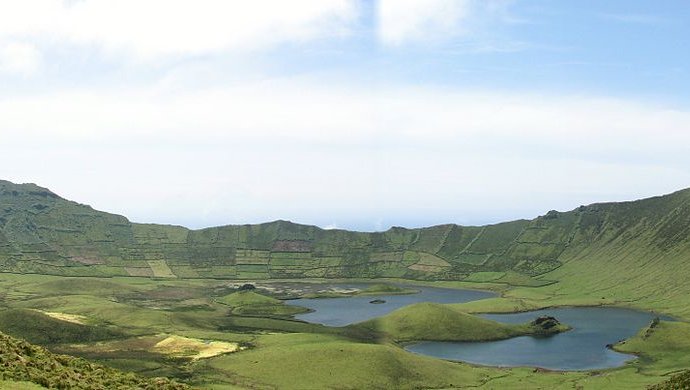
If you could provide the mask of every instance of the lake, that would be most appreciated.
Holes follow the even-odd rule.
[[[570,331],[548,337],[518,337],[505,340],[485,342],[421,342],[405,347],[408,351],[449,360],[454,360],[483,365],[507,367],[522,366],[538,367],[555,370],[587,370],[619,367],[636,356],[616,352],[607,348],[606,344],[612,344],[635,335],[640,329],[648,325],[656,315],[651,313],[621,308],[605,307],[591,307],[577,308],[573,307],[541,310],[523,313],[482,315],[482,317],[505,323],[523,323],[544,315],[556,317],[560,321],[574,328]]]
[[[611,351],[606,346],[635,335],[640,329],[648,325],[656,314],[628,309],[608,307],[565,307],[512,314],[487,314],[482,317],[505,323],[524,323],[541,316],[552,316],[572,327],[571,331],[547,337],[518,337],[505,340],[485,342],[420,342],[404,347],[408,351],[443,359],[461,361],[482,365],[506,367],[527,366],[558,370],[587,370],[619,367],[636,356]],[[291,300],[291,304],[306,307],[314,311],[295,317],[305,321],[332,326],[342,326],[363,321],[386,314],[403,306],[421,302],[454,303],[467,302],[492,297],[496,294],[481,291],[409,286],[402,286],[421,290],[418,294],[390,296],[365,296],[341,298],[307,299]],[[380,304],[370,304],[373,299],[382,299],[387,302]],[[341,285],[347,288],[364,286],[360,285]]]
[[[298,315],[294,317],[308,322],[322,324],[330,326],[342,326],[360,322],[387,314],[396,309],[412,304],[422,302],[451,303],[463,303],[496,296],[496,293],[474,290],[454,289],[401,285],[404,287],[419,290],[418,294],[392,295],[375,295],[334,298],[300,299],[286,301],[290,304],[305,307],[313,310],[313,312]],[[337,286],[344,289],[359,288],[366,288],[367,284],[338,284]],[[370,301],[378,299],[385,300],[385,303],[371,304]]]

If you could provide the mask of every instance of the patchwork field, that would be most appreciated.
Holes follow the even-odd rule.
[[[35,185],[0,181],[0,331],[57,352],[82,357],[109,367],[149,377],[167,377],[198,388],[259,389],[461,388],[514,389],[546,388],[641,389],[673,377],[670,387],[686,380],[683,371],[690,368],[687,324],[690,312],[690,190],[632,202],[592,204],[564,212],[550,211],[536,218],[477,227],[450,224],[416,229],[394,227],[384,232],[368,233],[333,230],[281,221],[255,225],[235,225],[197,230],[176,226],[131,223],[126,217],[100,212]],[[648,310],[675,317],[678,321],[652,323],[636,337],[612,347],[641,357],[621,368],[586,372],[551,372],[529,368],[498,369],[444,361],[406,352],[399,343],[421,339],[481,340],[529,333],[534,329],[501,327],[481,320],[471,314],[516,312],[556,306],[592,306],[611,305]],[[484,289],[501,293],[495,298],[461,304],[415,305],[359,325],[332,327],[295,320],[294,316],[307,310],[284,303],[286,299],[305,297],[337,297],[414,293],[414,287],[399,288],[389,283],[401,281],[429,286]],[[31,389],[26,377],[0,369],[0,386]],[[328,289],[322,282],[339,279],[352,283],[377,281],[367,288]]]
[[[334,328],[293,320],[294,308],[279,299],[323,292],[319,280],[301,284],[294,281],[254,282],[255,289],[242,289],[243,282],[215,280],[157,280],[137,278],[65,278],[52,276],[0,274],[0,286],[4,292],[0,314],[0,331],[45,346],[54,352],[77,356],[118,369],[153,378],[163,376],[200,388],[226,389],[253,388],[305,389],[416,388],[592,388],[631,389],[658,383],[690,366],[689,329],[686,322],[661,322],[614,348],[639,354],[641,358],[619,369],[590,372],[551,372],[526,368],[499,369],[445,361],[407,352],[396,342],[431,338],[443,331],[449,339],[489,339],[529,332],[523,328],[509,328],[470,316],[464,312],[513,311],[509,303],[522,302],[521,308],[539,307],[540,300],[534,298],[550,292],[549,287],[509,287],[491,282],[474,284],[451,282],[457,287],[484,287],[502,292],[503,297],[454,305],[415,305],[362,325]],[[388,283],[379,283],[370,287],[372,291],[402,292]],[[367,294],[367,288],[362,290],[346,294]],[[427,283],[447,286],[449,282]],[[428,328],[427,323],[435,324],[438,329]]]

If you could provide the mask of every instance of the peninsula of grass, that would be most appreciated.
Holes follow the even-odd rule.
[[[379,284],[374,284],[358,292],[357,295],[399,295],[414,294],[419,292],[419,290],[388,284],[378,283]]]
[[[418,303],[401,308],[383,316],[354,325],[380,334],[397,342],[432,341],[471,341],[475,342],[505,339],[520,336],[546,336],[566,331],[570,329],[567,325],[561,324],[557,320],[550,317],[541,317],[529,323],[521,324],[505,324],[475,316],[458,310],[448,305],[432,303]]]
[[[281,300],[255,292],[251,290],[241,290],[216,299],[216,302],[229,306],[231,310],[231,314],[241,316],[261,316],[290,317],[302,313],[309,312],[309,309],[297,306],[287,305]]]
[[[419,290],[383,283],[371,284],[365,288],[352,291],[339,291],[317,292],[304,294],[301,298],[308,298],[312,299],[317,298],[336,298],[356,296],[369,296],[392,295],[406,295],[419,293]]]

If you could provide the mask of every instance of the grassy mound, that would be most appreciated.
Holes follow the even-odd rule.
[[[649,387],[649,390],[679,390],[690,389],[690,371],[686,371],[684,372],[673,376],[668,380],[656,385]]]
[[[45,345],[67,343],[79,343],[113,339],[125,336],[122,332],[104,327],[80,324],[54,318],[38,311],[26,309],[11,309],[0,312],[0,330],[15,337],[21,338],[33,343]]]
[[[253,305],[259,305],[280,304],[283,302],[275,298],[264,295],[249,290],[245,290],[232,293],[224,296],[217,299],[217,302],[233,307]]]
[[[490,370],[466,366],[409,353],[395,346],[351,342],[335,336],[306,334],[282,334],[263,336],[256,348],[237,354],[229,354],[206,361],[210,370],[218,370],[219,376],[210,381],[231,380],[233,385],[244,388],[315,389],[396,389],[451,388],[466,384],[478,385]],[[230,376],[219,374],[229,369],[235,374]]]
[[[429,340],[430,341],[479,341],[496,340],[525,335],[544,335],[556,333],[568,330],[567,326],[549,321],[542,321],[519,325],[505,324],[467,314],[447,305],[431,303],[420,303],[407,306],[392,312],[387,315],[358,324],[353,326],[363,327],[372,331],[383,333],[400,342]]]
[[[217,299],[217,302],[224,304],[231,307],[231,313],[235,315],[246,316],[265,316],[290,317],[296,314],[307,312],[309,310],[301,307],[287,305],[282,301],[278,299],[260,294],[250,290],[245,290],[232,293],[224,296]]]
[[[45,349],[0,333],[0,385],[8,384],[13,387],[18,381],[21,386],[12,388],[33,388],[28,384],[22,382],[30,382],[49,388],[76,389],[185,389],[189,387],[163,378],[145,379],[130,373],[126,373],[70,356],[54,354]]]

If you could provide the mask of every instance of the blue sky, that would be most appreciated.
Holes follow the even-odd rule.
[[[119,0],[27,0],[0,3],[0,177],[17,182],[37,182],[71,199],[142,222],[174,223],[194,227],[285,219],[327,227],[380,231],[393,225],[419,226],[443,223],[480,224],[533,217],[552,209],[565,210],[597,201],[624,200],[661,194],[690,186],[690,9],[684,1],[593,1],[391,0],[369,1],[319,0],[230,2],[219,0]]]

